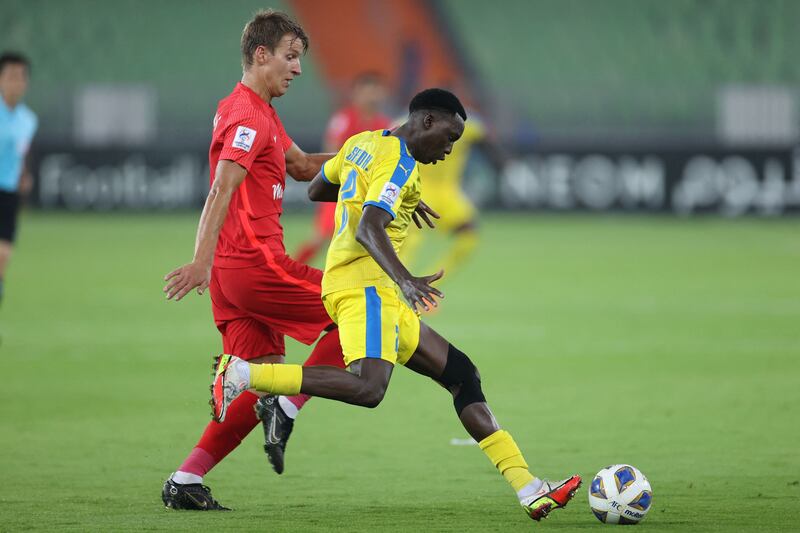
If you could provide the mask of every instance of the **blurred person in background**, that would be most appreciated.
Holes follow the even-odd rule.
[[[26,56],[13,52],[4,52],[0,57],[0,304],[3,298],[5,271],[12,252],[15,239],[18,213],[22,196],[26,196],[32,188],[33,182],[26,160],[30,145],[39,121],[33,111],[22,102],[28,87],[30,68],[30,64]]]
[[[349,98],[349,104],[335,113],[331,118],[326,129],[323,145],[323,152],[337,152],[350,137],[364,131],[382,130],[389,127],[391,120],[383,111],[387,93],[386,85],[382,76],[376,72],[364,72],[353,81]],[[316,211],[314,234],[300,246],[295,254],[296,260],[306,264],[312,261],[319,251],[325,248],[332,237],[334,226],[335,203],[318,203]]]
[[[506,157],[496,143],[492,141],[483,122],[474,112],[470,110],[469,119],[465,121],[464,133],[447,158],[435,165],[427,165],[420,167],[420,177],[423,184],[423,199],[440,217],[436,225],[437,231],[447,238],[447,244],[432,265],[425,265],[429,270],[436,271],[443,270],[451,277],[472,255],[478,243],[478,210],[463,190],[463,183],[471,155],[476,148],[480,148],[488,158],[491,164],[499,171]],[[401,257],[407,264],[414,264],[420,246],[424,240],[422,232],[412,227],[401,251]]]

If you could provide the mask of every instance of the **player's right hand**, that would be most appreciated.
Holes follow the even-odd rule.
[[[445,270],[441,270],[435,274],[429,276],[413,277],[402,281],[398,284],[404,296],[414,311],[417,312],[417,305],[426,311],[430,311],[432,307],[439,307],[436,298],[443,299],[444,294],[430,284],[442,278]]]
[[[211,277],[211,267],[202,265],[192,262],[172,271],[165,276],[164,280],[168,282],[163,290],[166,294],[167,300],[174,299],[177,301],[181,300],[187,293],[196,288],[198,294],[202,295],[209,285]]]

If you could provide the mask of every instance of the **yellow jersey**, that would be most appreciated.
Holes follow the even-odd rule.
[[[426,184],[426,188],[450,185],[458,186],[462,179],[472,145],[482,140],[485,136],[485,130],[481,122],[473,117],[465,121],[465,126],[462,136],[454,145],[450,154],[442,161],[422,167],[420,171],[422,178]]]
[[[328,250],[322,284],[322,295],[342,290],[373,286],[393,288],[395,284],[355,238],[363,207],[370,205],[383,209],[392,215],[392,220],[385,229],[397,253],[406,236],[412,215],[420,199],[421,193],[418,165],[409,152],[404,140],[391,134],[388,130],[363,132],[348,139],[335,157],[326,162],[322,168],[322,178],[329,183],[340,185],[335,215],[335,230]]]

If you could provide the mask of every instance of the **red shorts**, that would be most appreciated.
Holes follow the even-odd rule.
[[[335,220],[336,202],[321,202],[317,210],[316,219],[316,227],[318,234],[328,239],[332,238],[335,228]]]
[[[211,298],[214,320],[222,335],[224,352],[245,359],[251,359],[264,355],[285,355],[284,335],[288,335],[305,344],[312,344],[319,336],[322,331],[333,323],[323,305],[320,295],[322,272],[283,255],[274,257],[269,263],[247,268],[213,268],[209,290]]]

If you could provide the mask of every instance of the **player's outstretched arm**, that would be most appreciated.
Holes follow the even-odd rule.
[[[296,143],[293,143],[285,155],[287,172],[291,177],[297,181],[305,182],[312,181],[319,171],[324,162],[336,155],[335,153],[325,153],[309,154],[300,149]]]
[[[217,244],[218,236],[227,214],[229,203],[234,192],[244,180],[247,172],[245,168],[232,161],[226,160],[220,160],[215,171],[215,176],[199,221],[193,261],[167,274],[164,279],[168,283],[163,289],[169,299],[181,300],[187,293],[196,288],[199,295],[209,286],[214,253]]]
[[[431,276],[414,277],[406,268],[399,259],[386,232],[385,228],[393,219],[390,213],[376,206],[369,205],[364,207],[361,219],[356,234],[356,239],[367,251],[371,256],[400,288],[412,309],[416,310],[418,305],[426,311],[430,310],[430,306],[439,306],[435,298],[444,298],[443,293],[429,284],[443,277],[443,270]]]
[[[308,189],[308,196],[310,200],[317,202],[337,202],[340,186],[341,185],[330,183],[324,179],[321,172],[319,172],[310,183]]]

